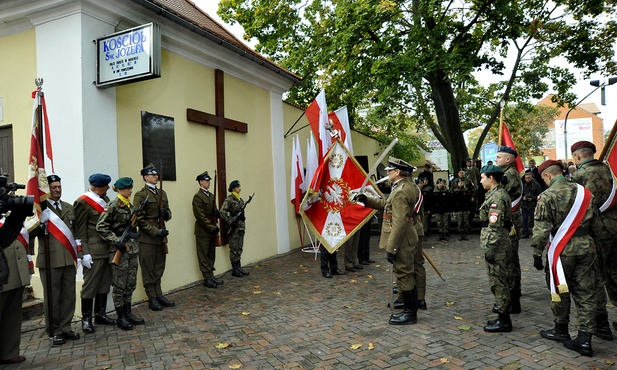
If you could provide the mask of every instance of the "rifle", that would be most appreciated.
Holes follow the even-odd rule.
[[[254,197],[255,193],[253,193],[247,200],[238,214],[236,214],[234,218],[230,224],[230,229],[229,227],[228,235],[230,235],[235,229],[237,223],[240,217],[240,216],[244,215],[244,211],[247,205],[251,202],[253,197]]]
[[[163,166],[163,162],[161,159],[160,164],[159,187],[161,193],[161,197],[159,200],[159,228],[165,230],[166,228],[165,224],[165,220],[160,216],[160,211],[163,207],[163,170],[162,171]],[[168,243],[167,236],[164,236],[162,239],[161,249],[162,247],[162,254],[164,255],[168,254]]]
[[[216,203],[217,193],[216,189],[217,185],[217,180],[216,169],[214,172],[214,189],[213,194],[215,198],[213,206],[213,215],[205,217],[210,220],[210,221],[213,225],[218,226],[218,220],[215,214],[214,214],[216,210],[217,205]],[[214,236],[214,241],[215,239],[214,245],[217,246],[221,246],[220,232],[216,232]]]
[[[145,199],[141,202],[138,208],[134,209],[131,215],[130,222],[123,232],[118,243],[115,244],[118,246],[124,246],[125,250],[127,250],[126,244],[132,233],[131,231],[135,226],[137,221],[137,217],[144,208],[146,204],[148,199],[148,194]],[[120,247],[118,247],[112,260],[112,264],[116,265],[120,262],[121,254],[122,256],[122,251]]]

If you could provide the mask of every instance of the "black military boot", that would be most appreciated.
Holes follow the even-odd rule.
[[[389,322],[389,324],[394,325],[400,325],[417,324],[417,313],[418,307],[417,296],[417,292],[415,289],[411,291],[403,291],[404,305],[404,311],[400,314],[391,315]]]
[[[145,324],[145,320],[134,315],[131,311],[131,307],[130,303],[125,302],[124,308],[125,310],[125,316],[126,318],[131,324],[136,325],[141,325]]]
[[[498,313],[498,317],[497,320],[491,320],[486,324],[489,324],[482,329],[486,332],[512,332],[512,324],[510,318],[510,313]]]
[[[418,299],[418,309],[421,310],[427,310],[427,305],[425,300],[423,299]]]
[[[613,336],[608,319],[608,314],[606,312],[602,314],[596,315],[596,336],[604,340],[610,341],[613,340]]]
[[[116,311],[118,316],[117,323],[117,327],[123,330],[133,330],[134,326],[127,320],[125,312],[125,308],[124,305],[120,307],[116,307]]]
[[[461,232],[459,237],[458,240],[461,241],[465,240],[462,232]]]
[[[444,239],[445,241],[449,241],[449,239],[450,235],[448,233],[444,233]]]
[[[107,294],[97,294],[95,300],[95,320],[94,320],[96,324],[105,325],[115,325],[117,324],[116,320],[111,318],[106,314],[107,302]]]
[[[248,276],[251,274],[249,272],[243,269],[241,265],[241,261],[239,261],[237,262],[238,266],[238,271],[243,274],[241,275]]]
[[[540,331],[541,336],[547,339],[557,341],[561,341],[570,340],[571,338],[568,331],[568,324],[559,323],[555,323],[554,329]]]
[[[438,241],[445,240],[444,233],[441,233],[440,231]]]
[[[465,241],[469,240],[468,238],[468,234],[469,233],[465,232],[463,234],[463,240],[467,240]]]
[[[591,344],[592,338],[592,334],[579,331],[577,337],[573,340],[567,340],[563,341],[564,346],[569,349],[573,350],[584,356],[592,357],[593,353]]]
[[[521,312],[521,308],[520,299],[521,295],[520,286],[518,286],[511,290],[510,289],[511,301],[511,306],[510,313],[513,314],[520,314]]]
[[[93,299],[81,298],[82,324],[82,331],[85,333],[94,333],[95,331],[94,324],[93,326],[92,319],[93,303]]]
[[[237,277],[244,277],[244,273],[243,275],[238,268],[239,263],[237,261],[235,262],[231,262],[232,268],[232,276]]]

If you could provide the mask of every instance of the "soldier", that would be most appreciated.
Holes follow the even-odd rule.
[[[458,182],[462,180],[463,181],[466,188],[471,191],[471,190],[475,189],[474,185],[473,185],[471,180],[466,174],[464,169],[462,169],[458,171],[457,177],[452,180],[450,184],[450,191],[451,191],[455,190],[458,186]]]
[[[586,356],[592,356],[591,338],[596,329],[596,276],[595,263],[596,253],[594,237],[600,234],[602,227],[597,209],[593,204],[593,196],[589,190],[580,185],[566,180],[563,175],[563,165],[557,160],[548,160],[540,165],[539,171],[544,181],[550,187],[539,196],[534,219],[535,221],[531,243],[533,249],[534,267],[538,270],[543,270],[542,254],[548,243],[546,272],[547,284],[551,292],[551,307],[555,324],[554,329],[540,331],[542,337],[557,341],[562,341],[565,347]],[[574,341],[570,339],[568,328],[571,297],[573,299],[578,313],[577,317],[578,335]]]
[[[132,295],[136,287],[137,274],[139,259],[139,245],[136,239],[140,236],[133,227],[129,233],[128,239],[121,245],[121,237],[127,227],[131,225],[131,219],[133,208],[130,202],[133,186],[133,178],[123,177],[115,182],[113,188],[118,194],[117,198],[108,205],[107,211],[102,214],[97,222],[96,229],[100,236],[109,243],[109,260],[112,262],[118,248],[122,253],[117,264],[112,264],[112,281],[113,289],[112,296],[115,308],[118,316],[117,325],[121,330],[133,330],[135,325],[145,324],[145,320],[132,314],[131,309]]]
[[[47,280],[45,260],[44,235],[44,230],[40,227],[32,231],[30,237],[30,250],[33,251],[34,236],[38,237],[38,250],[36,265],[39,269],[44,292],[44,301],[52,300],[53,323],[46,322],[47,332],[50,333],[52,327],[54,335],[51,339],[53,345],[63,345],[67,340],[76,340],[80,338],[79,333],[75,333],[71,328],[71,321],[75,312],[76,294],[75,280],[78,262],[77,255],[80,249],[76,244],[73,234],[73,227],[75,216],[73,206],[66,202],[60,200],[62,193],[61,178],[54,174],[47,177],[50,190],[50,196],[47,200],[46,208],[40,218],[43,223],[52,223],[55,227],[49,228],[49,241],[51,282]],[[47,297],[47,283],[52,285],[52,297]],[[47,304],[44,305],[46,317],[48,317]]]
[[[165,307],[172,307],[176,304],[162,295],[161,280],[165,269],[167,249],[167,236],[169,232],[165,227],[165,222],[170,220],[172,216],[166,191],[156,188],[159,178],[158,172],[152,163],[140,171],[146,185],[134,195],[133,204],[138,205],[147,198],[147,202],[143,211],[138,214],[138,223],[140,235],[139,240],[139,260],[144,288],[149,300],[149,308],[154,311],[161,311]]]
[[[428,240],[428,237],[431,236],[430,232],[430,228],[432,212],[431,213],[433,199],[432,194],[434,189],[428,185],[428,181],[424,178],[419,178],[418,185],[423,196],[423,214],[422,216],[424,236],[423,239],[424,241]]]
[[[446,180],[440,178],[436,181],[437,185],[432,196],[432,208],[431,210],[437,224],[439,236],[439,240],[449,241],[449,232],[450,214],[449,210],[450,206],[450,198]]]
[[[225,199],[220,212],[222,218],[232,230],[229,236],[230,254],[230,260],[232,267],[232,276],[237,277],[249,276],[249,272],[243,269],[241,265],[241,255],[243,251],[245,228],[244,200],[240,197],[241,187],[239,180],[233,180],[230,184],[228,190],[231,194]],[[234,223],[234,218],[237,221]]]
[[[510,243],[509,234],[511,226],[511,212],[510,199],[506,191],[501,185],[502,180],[506,182],[502,168],[498,166],[487,165],[482,168],[480,183],[487,191],[485,200],[479,209],[480,219],[482,223],[480,242],[485,255],[486,264],[491,290],[495,296],[498,318],[494,320],[489,320],[483,329],[487,332],[512,332],[512,326],[510,317],[511,293],[513,282],[513,273],[510,265],[513,251]]]
[[[529,167],[528,171],[529,170],[532,174],[533,178],[539,185],[541,189],[541,191],[544,191],[547,187],[547,186],[542,179],[538,171],[538,167],[536,167],[536,162],[533,158],[528,161]]]
[[[496,158],[496,165],[500,166],[504,172],[504,176],[508,179],[504,187],[510,196],[511,202],[512,218],[513,230],[510,231],[510,239],[513,252],[512,257],[512,262],[514,270],[514,284],[511,294],[512,303],[510,313],[517,314],[521,312],[521,306],[520,302],[521,292],[521,271],[518,251],[519,249],[519,242],[522,232],[522,217],[520,207],[522,196],[522,182],[520,176],[515,167],[515,159],[518,155],[518,152],[509,146],[499,146]]]
[[[342,271],[338,268],[337,259],[337,250],[331,253],[321,244],[319,248],[320,258],[320,266],[322,273],[323,277],[327,278],[331,278],[335,275],[345,275],[346,273]]]
[[[472,207],[473,197],[471,189],[467,187],[465,180],[459,177],[459,178],[455,180],[457,186],[452,189],[452,194],[454,209],[457,210],[456,215],[458,221],[459,241],[468,240],[468,235],[470,227],[470,213],[473,208]]]
[[[219,228],[216,220],[219,215],[215,200],[215,195],[209,191],[211,179],[207,171],[196,177],[201,189],[193,196],[192,207],[195,220],[194,232],[196,241],[197,257],[200,270],[204,279],[204,286],[211,288],[216,288],[224,283],[223,280],[214,277],[216,250],[215,240],[219,231]]]
[[[472,186],[469,190],[476,191],[476,193],[479,187],[480,177],[480,173],[478,167],[475,166],[472,157],[467,157],[466,162],[464,170],[466,177],[470,179]]]
[[[613,303],[617,305],[617,242],[614,236],[614,232],[617,228],[617,207],[611,205],[611,192],[613,188],[613,178],[610,168],[605,164],[593,157],[596,152],[596,148],[594,144],[588,141],[578,141],[571,146],[572,157],[578,168],[573,174],[573,181],[588,188],[594,196],[594,205],[598,208],[604,228],[602,234],[595,239],[597,256],[596,265],[598,281],[596,287],[597,291],[596,298],[598,304],[596,315],[597,336],[605,340],[612,340],[613,336],[610,328],[606,306],[607,302],[607,291]]]
[[[521,209],[523,228],[521,239],[527,239],[530,235],[530,227],[533,221],[533,216],[537,202],[537,198],[543,190],[538,183],[534,179],[531,171],[527,170],[524,176],[523,187],[523,195]]]
[[[84,282],[81,291],[82,329],[84,333],[93,333],[95,329],[92,322],[93,304],[94,303],[95,324],[116,325],[116,320],[109,318],[106,313],[107,301],[107,295],[110,289],[112,277],[112,269],[109,260],[109,250],[108,243],[102,239],[96,230],[96,225],[100,216],[106,209],[109,199],[106,195],[111,179],[108,175],[96,173],[89,177],[90,189],[75,200],[73,205],[75,212],[74,232],[76,240],[82,245],[82,251],[77,253],[82,260]]]
[[[425,163],[423,171],[417,176],[420,178],[426,179],[427,185],[433,188],[434,186],[433,176],[432,171],[432,167],[429,163]]]
[[[345,270],[349,272],[355,272],[364,268],[359,262],[357,255],[360,242],[360,232],[356,232],[344,243],[342,247],[344,256],[345,266]]]
[[[415,168],[402,160],[390,156],[386,170],[393,188],[387,199],[375,198],[368,198],[364,193],[356,196],[357,201],[362,202],[365,206],[377,209],[384,209],[380,247],[386,250],[387,260],[392,264],[393,271],[397,281],[398,290],[402,292],[404,304],[403,313],[391,315],[389,324],[396,325],[417,324],[418,298],[414,274],[414,257],[416,253],[419,240],[415,226],[415,206],[418,202],[420,194],[418,187],[414,184],[410,177]]]

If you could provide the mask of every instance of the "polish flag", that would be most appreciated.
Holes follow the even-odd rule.
[[[501,125],[502,129],[502,141],[500,145],[508,146],[518,151],[515,146],[511,136],[505,122]],[[524,174],[525,169],[521,158],[520,151],[515,160],[515,168],[520,175]]]
[[[612,189],[610,194],[608,198],[603,205],[599,207],[600,212],[604,212],[609,209],[613,207],[617,202],[617,195],[616,197],[617,190],[616,186],[617,178],[617,150],[615,150],[615,146],[614,141],[605,156],[607,165],[609,166],[612,176]]]
[[[297,135],[293,141],[292,148],[292,160],[290,194],[290,198],[291,202],[295,207],[295,212],[298,214],[303,195],[304,179],[304,170],[299,138]]]
[[[331,124],[332,124],[333,130],[337,134],[339,138],[344,144],[347,148],[349,152],[353,155],[353,150],[351,136],[351,132],[348,115],[348,111],[346,105],[334,111],[329,113],[328,117]]]
[[[330,148],[332,141],[330,133],[328,128],[329,124],[326,102],[325,92],[323,89],[305,111],[306,116],[310,125],[312,131],[317,141],[318,151],[321,160],[323,159]]]
[[[309,183],[312,179],[319,165],[319,157],[317,153],[316,144],[311,132],[307,141],[307,154],[306,159],[307,157],[306,167],[305,182],[304,191],[306,191]]]

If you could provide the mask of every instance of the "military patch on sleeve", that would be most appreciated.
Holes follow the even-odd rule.
[[[497,208],[497,204],[496,203],[492,203],[490,206],[491,209],[496,209]]]
[[[489,222],[492,223],[496,223],[498,219],[499,215],[499,213],[497,212],[491,212],[489,215]]]

